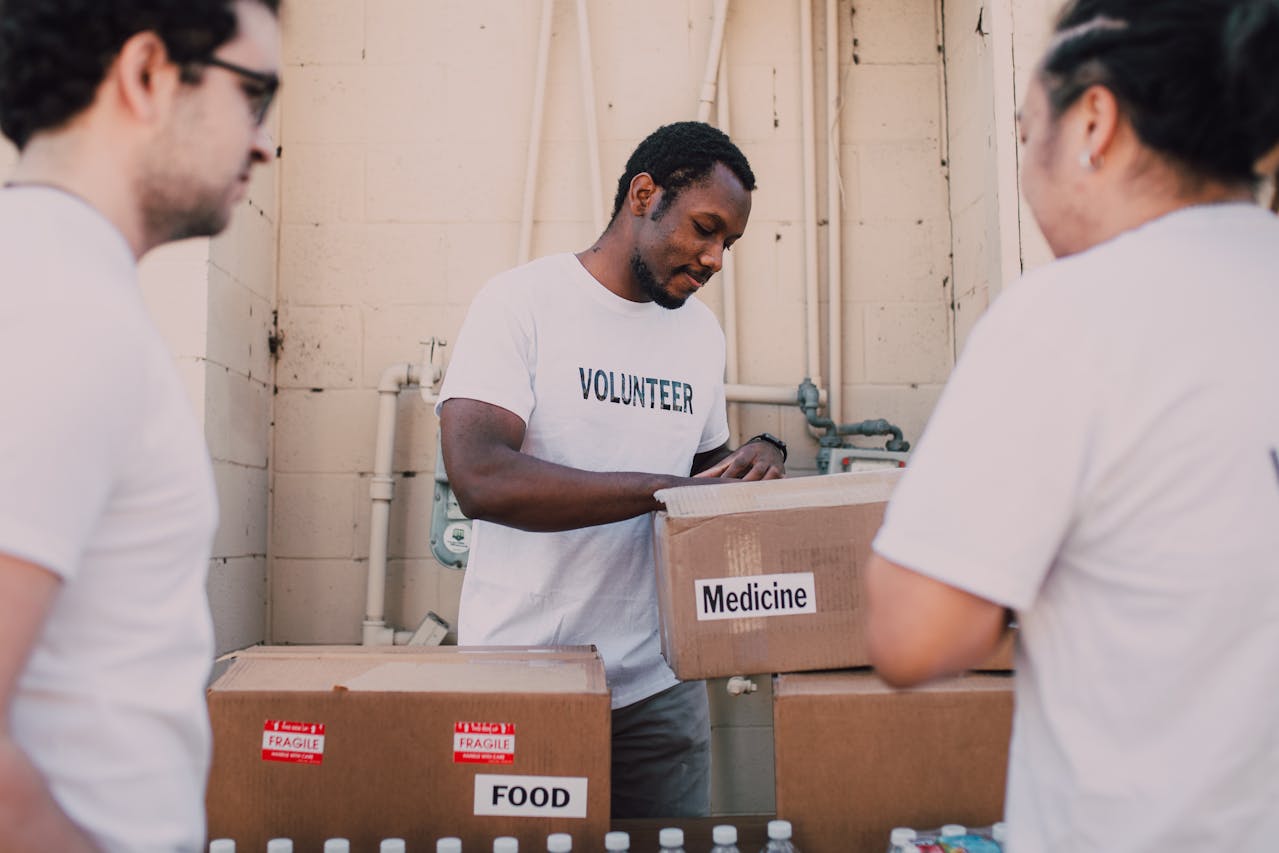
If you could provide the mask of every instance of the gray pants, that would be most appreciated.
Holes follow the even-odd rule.
[[[612,818],[695,817],[709,815],[710,737],[709,708],[705,681],[684,682],[638,702],[612,711],[612,787],[611,808]]]

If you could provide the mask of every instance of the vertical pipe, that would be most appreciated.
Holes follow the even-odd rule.
[[[535,75],[534,96],[531,115],[517,263],[522,264],[530,260],[532,230],[545,100],[545,94],[551,35],[553,0],[543,0],[538,53]]]
[[[577,9],[579,44],[579,56],[584,125],[585,125],[591,195],[591,213],[594,230],[593,238],[603,233],[605,224],[603,206],[605,201],[603,196],[593,68],[586,0],[577,0]]]
[[[812,0],[800,0],[802,142],[805,237],[805,288],[807,344],[806,374],[818,387],[822,387],[819,346],[819,296],[817,276],[818,263],[815,152],[815,119],[812,23]]]
[[[727,14],[728,0],[714,0],[712,28],[703,82],[699,97],[697,120],[701,122],[709,121],[712,105],[717,104],[717,75],[723,65],[720,60]],[[728,131],[721,125],[720,130]]]
[[[735,385],[739,382],[739,340],[737,294],[734,259],[730,253],[725,253],[721,275],[723,295],[724,330],[726,341],[726,384]],[[717,112],[717,126],[726,134],[730,133],[731,123],[728,65],[728,49],[726,44],[721,46],[716,100]],[[732,404],[728,409],[730,440],[735,447],[742,440],[740,404]]]
[[[837,0],[826,0],[825,22],[826,34],[826,106],[827,130],[826,149],[828,228],[827,234],[828,264],[828,344],[829,368],[827,416],[837,424],[842,423],[843,311],[842,280],[842,191],[839,160],[841,137],[840,130],[839,17]]]

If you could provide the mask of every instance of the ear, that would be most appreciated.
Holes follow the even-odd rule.
[[[1105,159],[1116,139],[1122,119],[1119,104],[1112,90],[1100,85],[1093,85],[1086,90],[1079,100],[1080,116],[1084,137],[1081,141],[1085,151],[1100,162]]]
[[[632,214],[638,216],[644,216],[654,205],[661,191],[647,172],[641,172],[634,177],[631,182],[627,199],[628,206]]]
[[[152,123],[168,109],[180,84],[178,68],[169,59],[164,42],[152,30],[133,34],[124,44],[107,74],[107,82],[112,88],[122,108],[136,120],[145,123]]]

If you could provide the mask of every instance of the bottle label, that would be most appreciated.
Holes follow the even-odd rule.
[[[453,759],[455,763],[471,763],[495,765],[513,764],[515,754],[515,726],[511,723],[460,721],[455,723],[453,738]]]
[[[695,580],[695,591],[698,621],[817,613],[814,576],[811,571]]]
[[[263,761],[273,761],[317,765],[322,763],[325,741],[325,724],[319,723],[273,720],[265,720],[261,749]]]
[[[474,802],[474,814],[478,816],[508,816],[586,818],[588,778],[584,777],[529,776],[481,774],[475,775]]]

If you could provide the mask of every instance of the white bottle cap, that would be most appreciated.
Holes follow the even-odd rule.
[[[572,847],[572,836],[566,833],[554,833],[547,836],[547,849],[548,853],[571,853]]]
[[[235,841],[227,838],[211,840],[208,853],[235,853]]]
[[[622,831],[612,831],[605,834],[604,845],[606,851],[629,851],[630,843],[629,833]]]
[[[462,853],[462,843],[460,838],[454,837],[445,837],[437,840],[436,845],[436,853]]]
[[[715,845],[720,845],[727,846],[736,844],[738,839],[738,835],[736,827],[731,825],[718,825],[713,828],[712,835],[712,840]]]
[[[518,853],[518,838],[507,836],[494,838],[493,847],[493,853]]]
[[[967,830],[965,826],[957,824],[948,824],[941,827],[940,832],[941,837],[946,837],[961,836],[966,834]]]
[[[896,827],[891,830],[890,837],[890,844],[894,846],[902,846],[913,841],[919,836],[915,829],[907,827]]]
[[[268,839],[267,848],[267,853],[293,853],[293,843],[291,839],[284,838]]]
[[[682,829],[678,828],[662,828],[659,833],[659,846],[663,848],[678,848],[683,847],[684,841],[684,834]]]
[[[786,820],[773,820],[768,823],[767,830],[769,840],[787,840],[791,838],[792,832],[792,826],[790,822]]]
[[[381,841],[380,848],[380,853],[406,853],[406,843],[404,839],[400,838],[389,838]]]
[[[997,822],[991,826],[991,836],[993,840],[1002,844],[1007,838],[1007,824],[1003,822]]]
[[[333,838],[325,841],[323,849],[324,853],[350,853],[350,843],[348,839],[342,838]]]

